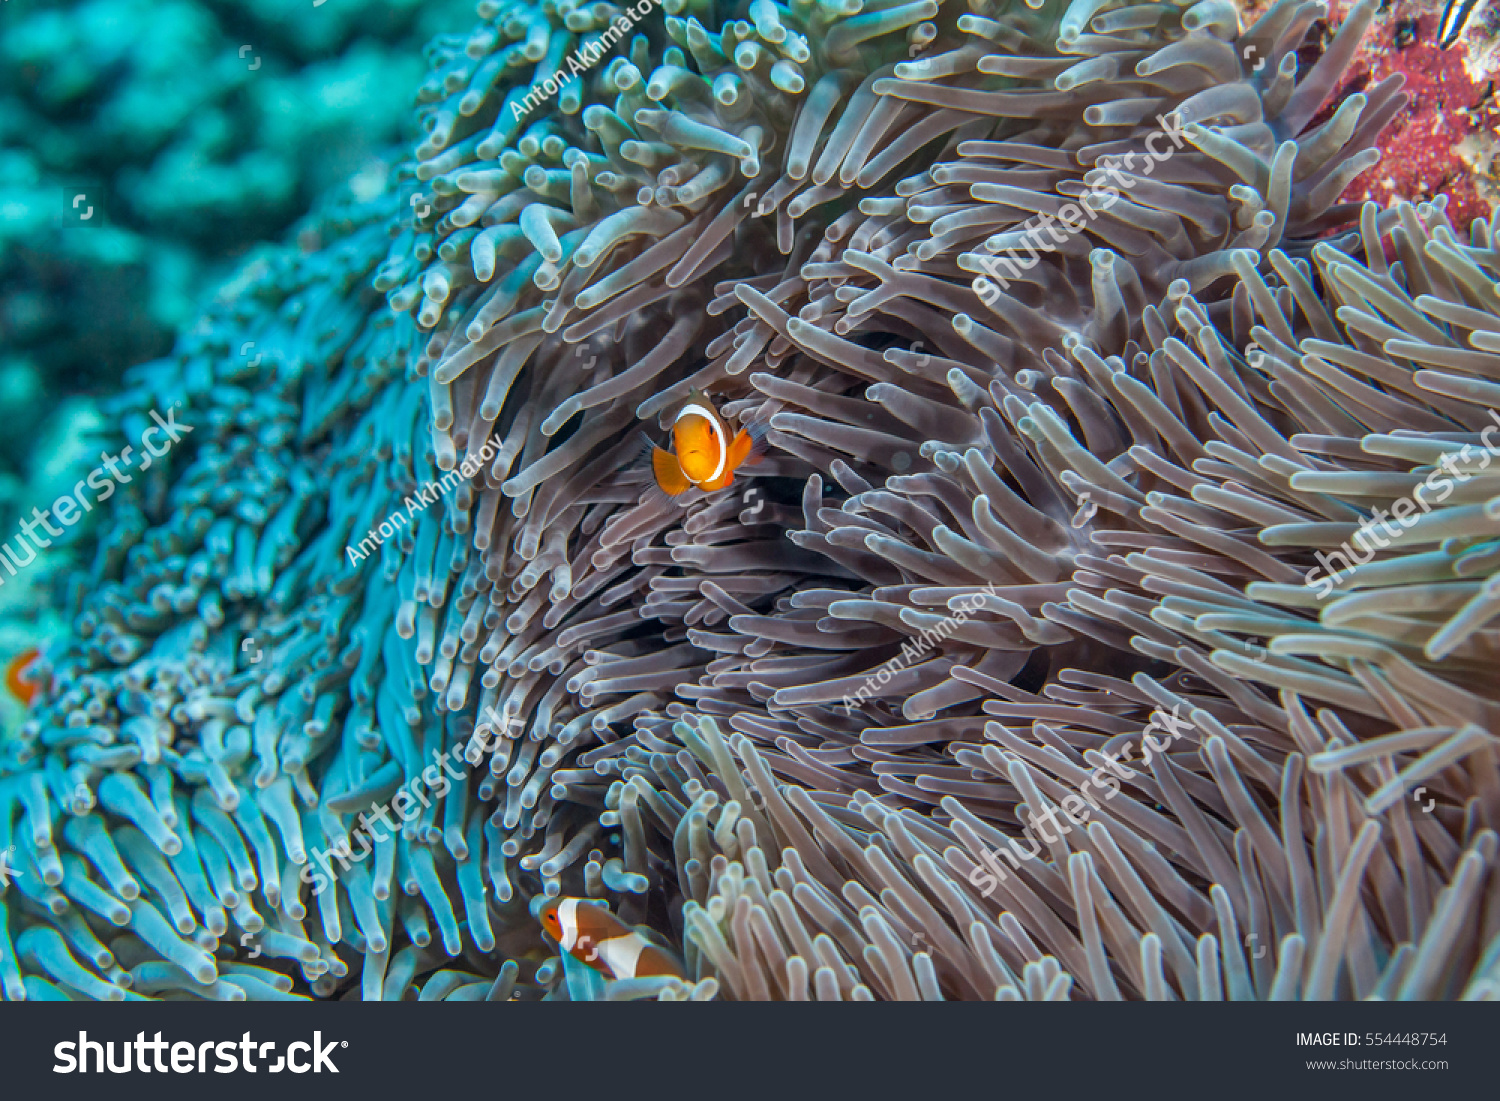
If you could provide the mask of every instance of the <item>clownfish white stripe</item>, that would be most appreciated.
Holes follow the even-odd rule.
[[[708,407],[691,402],[684,405],[676,417],[677,422],[689,415],[698,415],[706,420],[718,446],[718,462],[712,475],[705,481],[712,482],[722,476],[728,458],[728,443],[719,416],[716,411]]]
[[[571,898],[562,901],[559,906],[558,913],[562,929],[561,948],[565,951],[571,951],[577,943],[578,933],[577,908],[579,903],[577,899]]]
[[[626,935],[602,941],[598,946],[598,960],[608,968],[609,972],[618,977],[634,977],[638,959],[649,944],[639,933],[632,932]]]

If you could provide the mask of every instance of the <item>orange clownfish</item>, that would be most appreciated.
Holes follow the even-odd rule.
[[[708,491],[723,489],[733,483],[733,471],[746,462],[756,463],[760,457],[757,447],[760,437],[759,427],[732,434],[731,427],[702,393],[694,388],[677,413],[672,427],[673,451],[652,446],[651,451],[652,466],[657,485],[670,496],[676,496],[693,486]]]
[[[5,670],[5,686],[12,695],[28,708],[41,689],[41,685],[35,678],[35,667],[41,655],[37,648],[32,647],[23,651],[10,661]]]
[[[607,909],[576,898],[552,898],[542,906],[539,913],[544,929],[569,954],[610,979],[664,976],[684,977],[681,965],[665,950],[624,924]]]

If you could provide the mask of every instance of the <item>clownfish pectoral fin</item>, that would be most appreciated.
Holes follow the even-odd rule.
[[[725,468],[727,473],[731,473],[746,462],[752,454],[754,445],[753,437],[747,432],[742,430],[735,437],[728,447]]]
[[[653,471],[657,485],[670,496],[676,496],[686,491],[691,485],[675,456],[670,452],[654,446],[651,454]]]
[[[758,422],[745,426],[740,435],[748,435],[751,443],[747,457],[745,461],[752,464],[757,463],[767,454],[769,447],[767,439],[767,424]]]

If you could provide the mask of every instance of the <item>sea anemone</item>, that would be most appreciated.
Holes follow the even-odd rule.
[[[1324,108],[1372,13],[1363,2],[1306,73],[1297,50],[1322,5],[1281,2],[1244,34],[1231,4],[988,3],[957,16],[929,0],[861,12],[861,3],[755,1],[727,22],[680,0],[657,12],[483,1],[476,31],[435,41],[419,113],[426,136],[381,198],[328,204],[167,360],[137,369],[118,405],[127,421],[179,401],[196,434],[116,502],[91,575],[79,579],[76,633],[0,779],[0,851],[14,840],[23,872],[0,912],[0,992],[68,996],[576,997],[532,916],[545,896],[584,894],[681,944],[690,980],[617,981],[609,997],[956,998],[1458,997],[1494,992],[1495,696],[1480,678],[1494,648],[1496,487],[1473,453],[1500,375],[1500,258],[1482,221],[1464,246],[1434,203],[1376,211],[1337,204],[1402,99],[1396,80]],[[731,491],[655,494],[638,449],[691,386],[710,391],[732,420],[765,426],[771,454]],[[1368,505],[1397,498],[1467,443],[1463,484],[1321,606],[1309,578],[1315,552],[1350,538]],[[1127,744],[1148,758],[1105,793],[1077,794]],[[399,790],[434,789],[388,834],[369,821]],[[1038,210],[1082,226],[1033,253]],[[592,67],[537,106],[577,50]],[[625,26],[629,56],[591,64]],[[997,255],[1028,250],[1002,288]]]

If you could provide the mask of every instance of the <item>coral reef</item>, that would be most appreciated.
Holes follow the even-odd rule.
[[[1404,77],[1411,104],[1395,118],[1381,141],[1382,164],[1353,182],[1344,197],[1356,201],[1371,199],[1385,205],[1398,198],[1417,202],[1441,194],[1448,196],[1447,216],[1455,227],[1464,230],[1476,217],[1484,216],[1493,224],[1500,209],[1500,167],[1495,163],[1496,142],[1500,129],[1500,104],[1494,96],[1494,82],[1500,79],[1500,5],[1480,5],[1468,22],[1466,35],[1447,49],[1440,48],[1438,31],[1443,8],[1423,0],[1394,0],[1381,6],[1365,46],[1347,74],[1344,94],[1397,73]]]
[[[1484,436],[1500,389],[1500,250],[1483,220],[1460,239],[1438,200],[1382,210],[1337,202],[1405,101],[1395,77],[1327,107],[1375,13],[1363,2],[1322,47],[1301,49],[1321,6],[1282,0],[1246,31],[1226,0],[1121,5],[1104,0],[875,5],[849,0],[756,0],[721,19],[702,0],[672,0],[660,11],[481,0],[477,29],[436,39],[418,96],[424,139],[378,195],[349,190],[300,225],[296,247],[265,253],[169,357],[132,370],[111,411],[133,435],[151,411],[177,407],[194,433],[111,502],[68,646],[51,656],[51,685],[0,765],[0,852],[13,845],[22,874],[0,900],[0,991],[5,997],[696,998],[1198,999],[1493,996],[1500,970],[1495,664],[1500,499]],[[730,491],[665,500],[636,456],[692,386],[711,392],[732,422],[765,425],[771,454]],[[538,906],[558,894],[596,898],[680,946],[689,975],[591,983],[539,936]],[[547,115],[520,107],[583,58]],[[1036,249],[1037,211],[1070,228]],[[1371,549],[1377,506],[1399,523]]]

